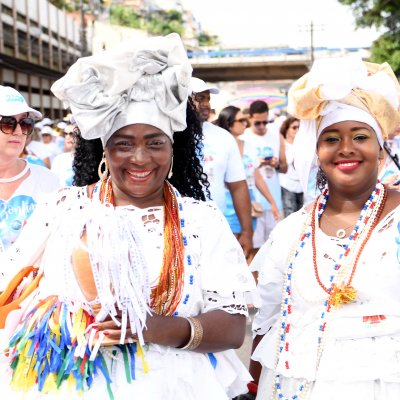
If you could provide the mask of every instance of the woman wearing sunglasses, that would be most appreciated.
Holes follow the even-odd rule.
[[[27,138],[33,131],[35,120],[42,117],[41,113],[28,106],[23,96],[13,88],[6,86],[0,86],[0,252],[6,250],[17,238],[22,228],[34,210],[40,194],[51,192],[58,188],[57,178],[47,169],[30,163],[19,157],[23,152]]]
[[[280,128],[280,133],[285,140],[285,152],[288,169],[285,174],[279,173],[279,181],[281,186],[282,200],[284,216],[285,217],[296,211],[300,210],[303,205],[303,191],[298,174],[294,167],[294,152],[293,143],[299,128],[299,120],[294,117],[288,117],[282,124]]]
[[[220,113],[215,123],[222,128],[228,130],[234,137],[238,145],[246,175],[246,180],[248,185],[250,196],[253,203],[255,199],[254,188],[256,187],[265,198],[271,205],[272,212],[277,221],[280,219],[280,214],[275,202],[258,168],[259,164],[256,150],[250,142],[240,137],[247,126],[248,120],[244,116],[242,112],[238,107],[232,106],[226,106]],[[232,231],[236,237],[240,237],[241,229],[239,220],[235,212],[231,195],[227,189],[226,194],[226,207],[224,214],[227,219]],[[255,231],[257,219],[253,217],[253,231]]]

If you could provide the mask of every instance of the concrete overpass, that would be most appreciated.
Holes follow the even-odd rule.
[[[213,57],[204,52],[204,55],[197,55],[190,58],[191,63],[194,70],[193,75],[206,81],[210,82],[233,81],[250,81],[261,80],[265,81],[280,80],[295,80],[308,72],[311,65],[310,54],[290,54],[274,55],[252,56],[229,56]],[[369,54],[364,48],[357,51],[346,51],[346,50],[318,52],[314,54],[314,58],[340,56],[359,53],[362,58],[367,58]]]

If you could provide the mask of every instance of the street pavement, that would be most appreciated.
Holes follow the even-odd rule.
[[[246,334],[244,342],[242,346],[238,349],[236,351],[239,357],[246,367],[248,368],[249,364],[252,344],[252,337],[251,326],[253,318],[256,312],[256,309],[251,309],[249,312],[249,317],[247,320],[246,330]]]

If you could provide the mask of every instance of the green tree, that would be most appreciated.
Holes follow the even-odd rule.
[[[183,20],[182,14],[175,10],[171,10],[167,11],[161,11],[151,14],[148,19],[147,26],[147,30],[151,33],[155,35],[166,35],[170,33],[175,32],[182,36],[184,31]]]
[[[49,2],[59,9],[63,9],[69,12],[75,11],[80,9],[81,3],[82,3],[86,5],[90,5],[91,1],[89,0],[49,0]],[[101,4],[104,2],[101,0],[100,3]]]
[[[214,46],[218,44],[219,43],[218,36],[216,35],[211,35],[207,32],[206,31],[202,31],[197,37],[200,46]]]
[[[137,29],[141,27],[141,20],[140,16],[136,14],[133,10],[122,6],[117,5],[110,8],[110,23],[115,25],[119,25]]]
[[[400,76],[400,0],[339,0],[340,3],[350,6],[356,19],[356,23],[358,27],[371,27],[382,28],[386,31],[373,43],[371,49],[371,61],[380,63],[387,61],[392,67],[397,76]]]

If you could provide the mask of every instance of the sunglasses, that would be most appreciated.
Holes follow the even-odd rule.
[[[241,118],[239,119],[235,119],[234,122],[246,123],[247,125],[247,119],[245,118]]]
[[[35,122],[32,118],[24,118],[18,121],[14,117],[10,116],[3,116],[0,120],[0,129],[3,133],[8,134],[13,134],[19,123],[22,133],[22,134],[26,135],[30,135],[33,131]]]
[[[265,120],[263,121],[255,121],[253,122],[254,126],[258,126],[262,125],[266,126],[268,123],[269,122]]]

